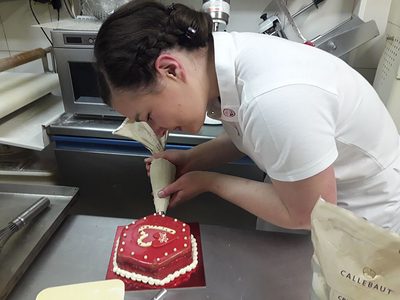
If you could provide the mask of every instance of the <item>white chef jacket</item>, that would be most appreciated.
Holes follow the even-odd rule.
[[[225,130],[239,150],[248,155],[269,177],[277,180],[290,182],[305,179],[317,174],[333,164],[337,183],[337,201],[339,206],[346,208],[376,224],[400,233],[400,149],[399,136],[393,121],[372,86],[358,73],[341,60],[328,53],[310,46],[271,36],[254,33],[236,33],[214,32],[215,62],[221,101],[221,119]]]

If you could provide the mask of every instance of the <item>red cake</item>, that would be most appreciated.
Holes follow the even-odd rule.
[[[170,283],[195,269],[198,263],[198,258],[197,243],[190,231],[190,227],[186,224],[176,219],[173,219],[162,214],[154,214],[133,222],[125,227],[122,231],[116,244],[113,260],[113,272],[121,276],[136,281],[151,285],[162,286]]]

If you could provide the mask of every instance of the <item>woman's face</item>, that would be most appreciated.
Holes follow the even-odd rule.
[[[118,112],[132,120],[139,121],[146,121],[158,136],[164,135],[166,131],[170,131],[177,130],[192,133],[197,133],[203,124],[205,116],[207,99],[204,99],[196,87],[173,80],[167,78],[162,87],[149,93],[143,93],[131,91],[113,91],[112,104],[113,108]]]
[[[154,64],[157,71],[157,87],[148,92],[128,91],[124,91],[112,90],[112,107],[118,112],[132,120],[139,121],[146,121],[158,136],[164,135],[166,131],[178,130],[196,134],[201,128],[203,124],[209,99],[209,78],[206,70],[207,64],[205,56],[201,56],[197,59],[192,58],[186,54],[176,51],[177,52],[161,54]]]

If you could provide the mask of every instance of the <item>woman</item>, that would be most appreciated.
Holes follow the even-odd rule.
[[[199,132],[207,111],[221,119],[226,133],[215,139],[186,151],[166,151],[156,156],[166,158],[177,166],[179,178],[160,192],[161,197],[172,195],[171,206],[205,192],[212,192],[273,224],[290,229],[310,229],[310,213],[319,197],[346,208],[376,224],[394,231],[400,232],[400,177],[399,138],[395,125],[374,90],[363,77],[338,58],[315,48],[279,38],[253,33],[212,33],[212,22],[208,14],[196,11],[180,4],[165,6],[157,2],[143,1],[129,3],[119,9],[104,22],[97,36],[95,51],[102,96],[106,103],[125,116],[136,121],[146,121],[159,136],[170,130],[181,130],[192,133]],[[271,184],[211,172],[201,171],[238,158],[246,154],[271,178]]]

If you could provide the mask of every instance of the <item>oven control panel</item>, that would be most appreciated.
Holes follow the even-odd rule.
[[[53,41],[54,48],[93,48],[94,46],[97,34],[96,32],[86,31],[58,31],[56,30],[51,32]]]
[[[67,34],[65,35],[64,36],[64,41],[65,45],[94,45],[96,37],[94,36],[79,36]]]

